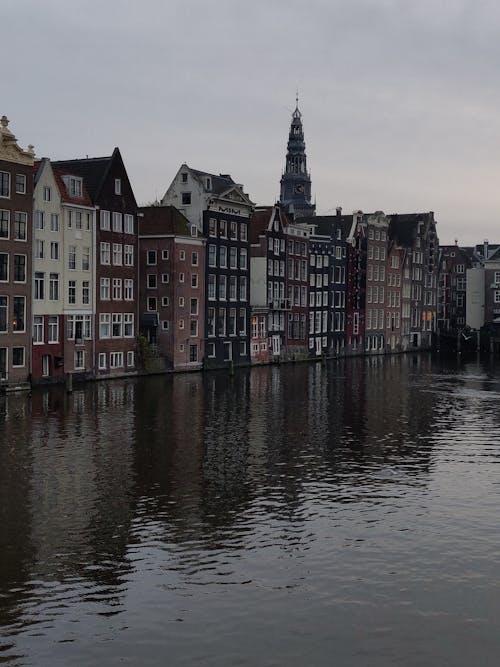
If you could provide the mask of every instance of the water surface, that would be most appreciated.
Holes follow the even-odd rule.
[[[230,377],[221,372],[88,384],[67,397],[60,388],[0,398],[0,663],[15,665],[71,665],[278,666],[497,665],[500,658],[500,532],[499,527],[500,369],[484,361],[433,360],[426,355],[350,360],[327,365],[302,364],[244,370]]]

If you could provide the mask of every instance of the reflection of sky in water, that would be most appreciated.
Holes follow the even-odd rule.
[[[341,665],[494,664],[500,641],[497,637],[499,559],[497,518],[497,413],[500,374],[479,364],[434,367],[428,357],[355,359],[324,366],[304,364],[239,372],[232,379],[221,373],[90,384],[67,397],[60,389],[4,399],[4,418],[0,422],[0,513],[3,529],[0,537],[0,658],[11,664],[168,664],[330,665],[333,655]]]

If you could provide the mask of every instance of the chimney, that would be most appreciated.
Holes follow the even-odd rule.
[[[342,208],[341,206],[337,206],[336,209],[336,214],[339,218],[340,217],[342,212]]]
[[[486,260],[488,259],[489,249],[489,244],[488,239],[485,239],[483,243],[483,249],[484,259]]]

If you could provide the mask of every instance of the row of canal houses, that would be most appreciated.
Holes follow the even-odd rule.
[[[391,216],[380,212],[343,214],[340,208],[331,216],[317,216],[311,200],[311,180],[307,167],[301,114],[298,107],[293,112],[279,203],[257,207],[230,174],[211,174],[182,164],[161,201],[149,206],[138,206],[118,147],[107,157],[52,161],[46,157],[36,161],[32,145],[22,150],[3,116],[0,129],[0,385],[7,388],[74,378],[83,380],[132,375],[142,371],[193,370],[356,354],[396,352],[429,347],[436,324],[438,266],[438,242],[433,212]]]

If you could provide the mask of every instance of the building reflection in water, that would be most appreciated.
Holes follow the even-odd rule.
[[[311,503],[318,497],[327,505],[376,500],[380,488],[386,493],[399,493],[389,472],[396,473],[399,484],[425,484],[432,462],[432,438],[442,403],[426,387],[426,379],[434,371],[430,357],[400,356],[332,362],[242,369],[233,376],[221,373],[162,376],[89,384],[68,395],[60,388],[33,392],[32,397],[11,395],[0,399],[0,521],[0,625],[11,626],[22,616],[24,603],[47,594],[42,583],[68,581],[78,599],[96,602],[108,612],[122,603],[130,574],[141,565],[145,550],[160,552],[167,568],[194,567],[193,558],[203,559],[200,553],[221,550],[239,552],[255,545],[263,522],[276,528],[276,540],[284,549],[305,538]]]

